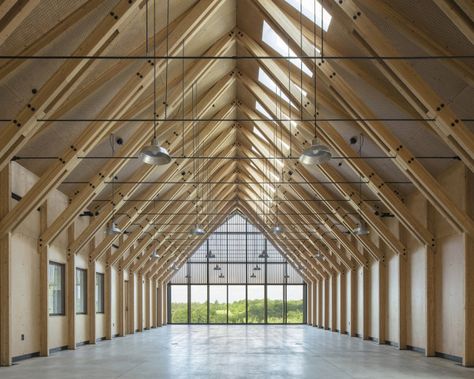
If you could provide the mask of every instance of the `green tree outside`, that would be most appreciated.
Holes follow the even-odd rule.
[[[228,323],[233,324],[246,323],[245,300],[240,300],[229,304],[228,309]],[[248,300],[248,311],[249,323],[264,323],[264,299]],[[283,302],[280,300],[267,300],[267,313],[268,323],[282,323],[284,319],[283,309]],[[216,302],[209,304],[209,319],[210,323],[227,323],[227,303]],[[292,300],[287,302],[287,323],[303,323],[303,300]],[[188,323],[188,314],[187,303],[171,303],[171,323]],[[191,323],[207,323],[207,303],[191,303]]]

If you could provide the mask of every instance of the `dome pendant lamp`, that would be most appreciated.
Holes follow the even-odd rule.
[[[318,116],[317,103],[317,73],[315,69],[314,76],[314,108],[315,106],[314,115],[314,138],[312,141],[311,145],[308,149],[304,150],[302,154],[299,159],[300,162],[305,165],[318,165],[329,162],[332,157],[332,154],[330,150],[326,145],[319,143],[317,136],[317,120]],[[321,32],[321,62],[324,62],[324,31],[322,27]],[[316,28],[314,23],[313,31],[314,37],[314,57],[317,53],[316,48]],[[316,4],[315,6],[315,16],[316,14]]]
[[[157,101],[156,96],[156,21],[155,9],[156,5],[154,1],[154,12],[153,27],[154,31],[153,42],[153,88],[153,138],[151,144],[142,148],[139,157],[145,164],[161,166],[169,164],[171,161],[171,157],[167,149],[160,145],[157,138],[157,123],[156,119],[157,115],[156,104]],[[167,29],[166,44],[167,55],[166,64],[165,97],[164,101],[165,113],[165,119],[167,119],[168,95],[168,65],[169,61],[168,57],[169,51],[169,2],[168,3]],[[148,45],[148,35],[147,37],[147,47]]]

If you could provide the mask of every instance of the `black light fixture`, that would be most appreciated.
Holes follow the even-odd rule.
[[[213,269],[216,271],[221,271],[221,268],[217,263]]]
[[[222,279],[225,277],[223,273],[221,272],[218,277]]]
[[[256,278],[255,272],[254,274],[253,272],[250,276],[250,278]]]
[[[209,259],[215,258],[215,253],[214,255],[210,249],[206,254],[206,258]]]
[[[256,266],[252,269],[255,271],[259,271],[262,269],[257,265],[259,264],[255,265]]]
[[[269,256],[266,249],[264,249],[261,254],[259,254],[258,258],[266,259],[270,257]]]
[[[171,163],[171,158],[166,148],[165,148],[158,143],[156,128],[157,130],[156,89],[156,0],[154,0],[153,9],[153,56],[153,138],[151,144],[142,148],[139,157],[144,163],[152,165],[165,165]],[[167,28],[166,45],[167,55],[166,64],[165,97],[164,105],[165,113],[165,119],[167,118],[168,96],[168,69],[169,61],[168,57],[169,53],[169,0],[168,0],[167,19]],[[148,46],[148,34],[147,37],[147,48]],[[148,20],[146,20],[147,24],[148,26]]]

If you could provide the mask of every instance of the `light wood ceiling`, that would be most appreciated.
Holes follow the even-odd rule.
[[[48,244],[85,209],[96,214],[89,225],[70,248],[77,253],[114,214],[129,238],[107,235],[90,256],[98,260],[113,243],[120,245],[108,263],[114,263],[131,247],[129,266],[137,256],[142,268],[153,273],[185,260],[203,238],[177,238],[196,221],[195,210],[199,211],[198,221],[209,233],[230,213],[239,211],[255,223],[308,278],[382,258],[375,241],[379,239],[399,255],[406,249],[386,224],[383,215],[393,215],[420,243],[433,244],[432,235],[405,206],[405,197],[419,191],[457,230],[473,234],[474,223],[448,196],[435,177],[460,160],[472,171],[474,146],[472,114],[474,94],[473,53],[473,3],[463,0],[438,0],[424,3],[405,0],[327,0],[322,3],[333,18],[324,38],[325,59],[302,59],[317,79],[317,93],[314,97],[314,80],[284,59],[264,59],[280,55],[261,39],[265,21],[299,57],[313,56],[314,35],[318,49],[322,49],[321,30],[284,0],[198,0],[170,1],[170,26],[166,27],[167,1],[156,0],[156,55],[166,56],[166,40],[172,57],[188,56],[188,60],[170,59],[166,74],[166,59],[156,59],[157,117],[162,118],[167,87],[169,120],[158,124],[159,139],[174,157],[169,167],[149,167],[136,158],[141,147],[150,143],[153,132],[153,68],[148,58],[153,52],[153,1],[103,0],[29,0],[13,6],[13,2],[0,3],[0,116],[0,169],[13,159],[36,174],[39,180],[0,224],[1,233],[14,230],[31,211],[42,204],[50,191],[59,189],[70,197],[70,206],[44,231],[40,242]],[[312,141],[315,109],[319,119],[319,138],[332,149],[334,159],[321,166],[302,166],[297,159]],[[284,101],[259,81],[259,69],[267,74],[284,94]],[[372,228],[370,236],[358,236],[352,232],[361,218]],[[274,120],[291,116],[295,124],[269,120],[256,106],[257,101]],[[124,140],[111,159],[110,135]],[[146,261],[155,246],[163,252],[159,263]],[[282,235],[273,235],[270,228],[278,222],[286,228]],[[115,175],[118,181],[113,202],[111,180]],[[193,129],[200,143],[193,151]],[[427,59],[393,59],[397,57],[431,57]],[[314,258],[315,251],[320,251],[325,258]],[[110,59],[89,59],[98,55]],[[359,153],[361,137],[365,143]]]

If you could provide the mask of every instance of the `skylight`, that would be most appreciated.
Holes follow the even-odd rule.
[[[263,24],[262,40],[281,55],[284,56],[297,57],[294,51],[290,49],[286,42],[270,27],[266,21],[264,21]],[[289,61],[297,67],[302,69],[304,73],[311,77],[314,75],[309,68],[298,58],[294,58]]]
[[[286,0],[286,2],[299,11],[302,9],[302,14],[320,27],[324,26],[324,31],[328,31],[332,18],[332,16],[324,8],[323,13],[323,18],[321,18],[321,13],[322,7],[320,2],[315,0]],[[313,16],[316,9],[316,18]]]
[[[258,78],[259,82],[266,86],[269,89],[274,93],[281,97],[286,102],[290,103],[289,99],[281,90],[271,78],[267,75],[265,71],[260,68],[259,67]]]
[[[255,106],[257,111],[264,115],[266,117],[270,120],[272,120],[272,117],[264,108],[257,100]]]
[[[263,140],[267,143],[269,143],[268,139],[260,132],[260,130],[255,127],[254,126],[253,131],[254,133]]]

